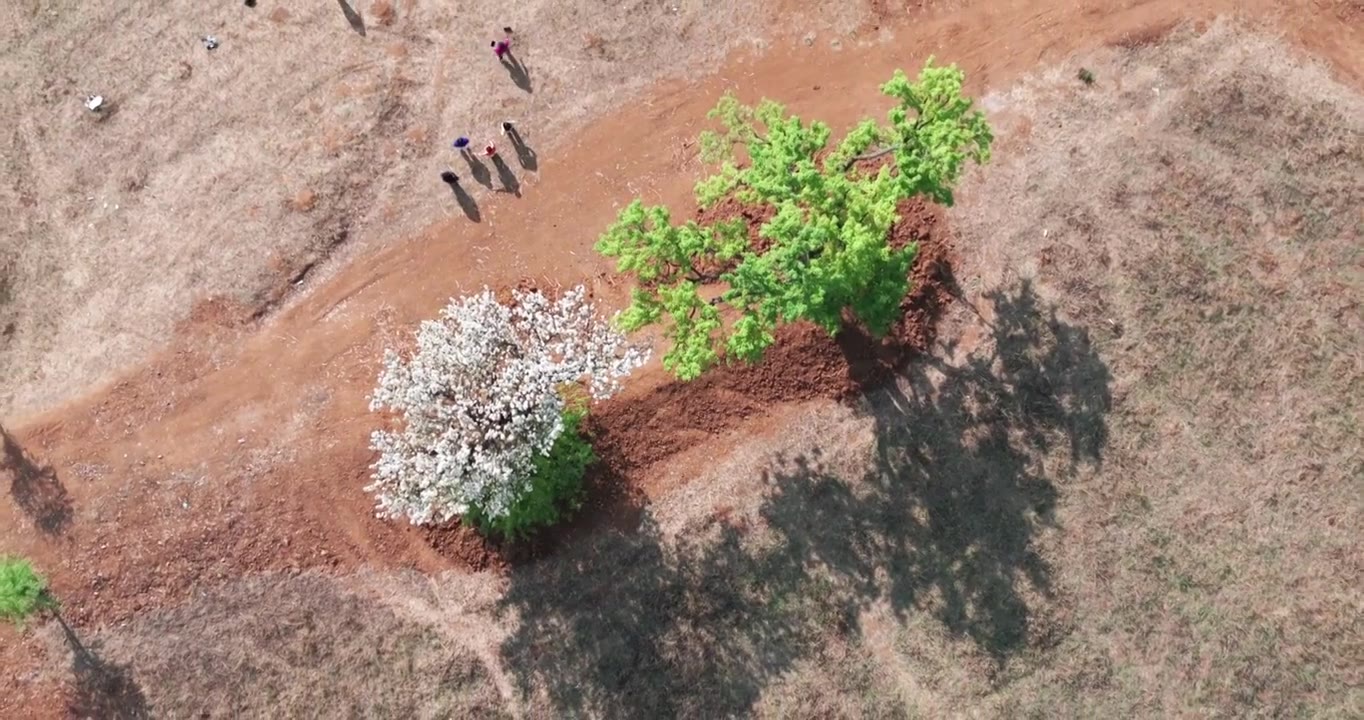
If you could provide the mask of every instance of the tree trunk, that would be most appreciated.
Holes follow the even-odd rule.
[[[898,149],[899,145],[891,145],[875,150],[865,152],[848,160],[843,167],[843,172],[846,172],[854,166],[859,161],[875,159],[892,153]]]

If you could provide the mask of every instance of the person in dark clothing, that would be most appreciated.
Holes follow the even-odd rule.
[[[453,187],[458,185],[459,179],[455,173],[449,170],[440,172],[440,176],[443,182]]]

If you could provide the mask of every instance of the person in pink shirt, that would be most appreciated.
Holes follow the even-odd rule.
[[[495,55],[500,61],[510,55],[512,29],[508,26],[503,28],[505,35],[501,41],[492,41],[491,46]]]
[[[527,92],[531,92],[531,83],[529,73],[518,57],[511,51],[512,35],[511,27],[502,28],[506,34],[501,41],[492,41],[491,45],[494,53],[503,67],[508,71],[512,80],[518,87]]]

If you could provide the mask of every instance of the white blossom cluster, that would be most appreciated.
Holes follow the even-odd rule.
[[[402,414],[402,430],[373,432],[371,445],[380,455],[374,466],[373,483],[365,488],[376,495],[380,517],[406,517],[414,524],[442,522],[464,514],[472,505],[480,508],[491,518],[501,518],[529,489],[534,457],[547,454],[563,430],[564,386],[584,383],[594,399],[605,399],[619,390],[620,380],[648,359],[648,350],[627,346],[625,337],[596,314],[581,285],[552,301],[538,292],[516,292],[511,306],[501,305],[489,290],[450,302],[437,320],[423,322],[416,335],[417,347],[409,358],[388,350],[370,406],[375,411],[387,408]]]

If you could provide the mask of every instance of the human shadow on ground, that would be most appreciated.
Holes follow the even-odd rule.
[[[85,644],[59,614],[55,617],[72,651],[72,671],[75,682],[68,700],[68,717],[103,718],[126,720],[140,720],[153,717],[142,689],[126,667],[107,661],[99,655],[96,648]]]
[[[10,494],[16,504],[34,523],[41,532],[50,535],[62,535],[71,524],[74,514],[72,498],[50,465],[41,465],[27,454],[8,430],[0,425],[0,472],[10,475]]]
[[[461,148],[461,155],[469,166],[470,173],[477,182],[487,188],[492,189],[492,175],[486,165],[467,148]]]
[[[491,159],[497,171],[498,176],[504,192],[509,192],[517,197],[521,197],[521,189],[520,184],[514,173],[500,155],[494,155]]]
[[[1000,668],[1021,651],[1053,647],[1060,631],[1034,626],[1034,617],[1050,618],[1055,602],[1048,564],[1036,549],[1036,534],[1051,524],[1061,482],[1081,467],[1098,465],[1106,442],[1110,373],[1091,345],[1088,333],[1041,308],[1031,287],[1024,285],[987,296],[994,306],[993,341],[952,363],[953,348],[909,366],[900,379],[870,393],[858,406],[874,421],[874,453],[867,457],[834,445],[775,460],[763,474],[769,490],[755,515],[721,510],[665,537],[646,507],[635,530],[608,529],[513,573],[500,609],[518,620],[499,652],[527,700],[543,690],[557,715],[619,717],[718,717],[747,714],[768,685],[783,678],[802,661],[825,662],[820,654],[833,638],[859,636],[861,611],[886,606],[900,619],[929,618]]]
[[[481,213],[474,198],[461,186],[457,183],[451,183],[449,186],[462,210],[468,219],[473,222],[477,223],[481,222]]]
[[[508,72],[510,77],[515,85],[522,90],[528,93],[533,93],[531,80],[528,70],[522,62],[509,49],[500,59],[501,64]]]
[[[538,171],[538,157],[535,151],[527,145],[524,139],[517,128],[513,125],[507,132],[507,135],[512,144],[517,155],[519,164],[526,170],[533,172]]]
[[[365,24],[363,18],[358,10],[354,9],[346,0],[337,0],[347,21],[353,30],[363,37],[367,35]]]

